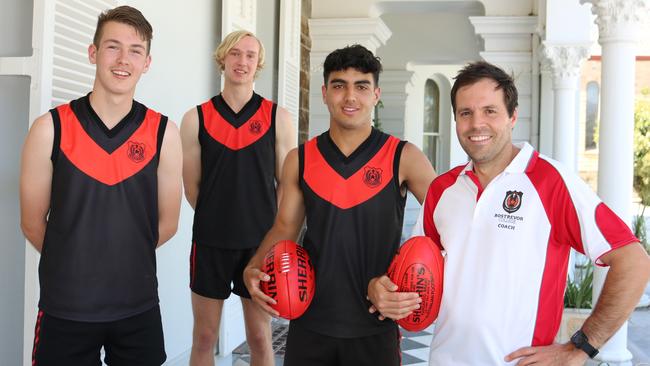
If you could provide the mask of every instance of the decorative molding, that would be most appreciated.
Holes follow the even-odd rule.
[[[530,64],[532,57],[532,52],[509,52],[489,51],[485,51],[479,53],[482,58],[489,62],[500,64],[517,64],[526,65],[529,69],[531,68]]]
[[[471,16],[469,19],[475,29],[475,33],[483,39],[485,51],[510,52],[526,52],[531,50],[532,46],[532,35],[536,33],[538,26],[538,18],[534,16],[517,17],[503,16]]]
[[[386,24],[379,18],[324,18],[322,19],[309,19],[310,36],[312,41],[312,52],[327,54],[335,49],[355,43],[361,44],[374,53],[381,46],[391,37],[392,33]]]
[[[388,89],[391,91],[396,91],[406,87],[414,75],[414,71],[404,70],[385,70],[380,74],[379,81],[379,85],[383,90]],[[400,91],[405,92],[405,89]]]
[[[638,29],[638,24],[647,20],[648,12],[650,9],[650,0],[580,0],[581,4],[588,3],[592,5],[591,11],[596,17],[595,22],[598,26],[599,32],[599,42],[635,42],[637,37]]]
[[[580,68],[582,64],[588,57],[590,48],[589,45],[581,44],[552,44],[544,42],[541,48],[540,52],[550,65],[551,70],[554,82],[554,88],[576,88],[575,81],[580,74]]]
[[[475,29],[475,33],[480,34],[531,34],[537,31],[538,25],[538,18],[535,16],[470,16],[469,19]]]
[[[550,59],[546,56],[545,51],[544,45],[540,45],[537,50],[538,58],[538,59],[540,63],[540,73],[543,74],[552,74],[552,68]]]
[[[34,69],[34,61],[33,57],[0,57],[0,76],[14,75],[19,76],[31,76],[32,72]]]
[[[407,92],[407,88],[414,74],[414,71],[400,70],[385,70],[380,74],[379,81],[379,85],[381,89],[381,99],[384,103],[384,105],[390,104],[392,108],[398,108],[402,111],[402,115],[405,107],[405,102],[408,95]]]

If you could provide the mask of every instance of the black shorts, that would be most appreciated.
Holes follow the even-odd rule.
[[[40,311],[37,318],[32,356],[32,366],[97,366],[101,365],[100,350],[104,346],[105,354],[104,362],[111,366],[131,366],[135,365],[150,366],[160,366],[166,359],[159,305],[152,309],[140,314],[120,320],[108,322],[81,322],[57,318]]]
[[[344,366],[348,365],[363,366],[401,366],[400,333],[397,328],[371,336],[352,338],[343,338],[331,337],[310,331],[295,325],[291,321],[287,338],[284,366],[301,366],[305,365],[316,366]]]
[[[250,299],[251,297],[243,282],[243,272],[250,259],[254,256],[257,248],[238,250],[224,249],[199,245],[193,242],[190,258],[190,289],[198,295],[210,298],[223,300],[228,298],[231,292],[241,297]]]

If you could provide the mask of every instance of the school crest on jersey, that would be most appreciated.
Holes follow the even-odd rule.
[[[372,188],[375,188],[381,184],[382,174],[382,169],[368,166],[364,168],[363,180],[366,185]]]
[[[521,207],[522,199],[523,192],[515,191],[507,191],[503,202],[502,206],[505,211],[509,213],[513,213],[517,211]]]
[[[146,148],[144,143],[140,143],[132,141],[128,141],[128,143],[127,156],[133,161],[137,163],[142,162],[145,158],[145,152]]]
[[[260,134],[262,129],[262,126],[261,122],[256,120],[252,120],[249,124],[249,131],[253,134]]]

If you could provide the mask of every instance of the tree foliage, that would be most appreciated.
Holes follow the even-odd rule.
[[[650,100],[644,99],[637,102],[635,110],[634,151],[634,173],[633,184],[634,188],[641,200],[641,204],[643,207],[641,214],[635,218],[633,226],[634,232],[637,237],[650,254],[650,244],[648,241],[644,214],[646,206],[650,206]]]
[[[641,204],[645,206],[650,206],[650,100],[643,100],[636,103],[635,112],[634,153],[634,179],[633,184],[635,190],[641,199]]]

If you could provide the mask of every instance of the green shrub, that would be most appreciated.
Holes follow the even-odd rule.
[[[645,219],[643,215],[644,209],[640,216],[635,216],[633,222],[633,226],[632,224],[634,234],[639,240],[639,241],[650,255],[650,244],[648,241],[647,232],[645,223]]]
[[[567,285],[564,298],[564,307],[567,308],[592,309],[593,270],[593,266],[590,260],[586,264],[575,267],[579,269],[575,273],[572,282],[571,280],[567,281]]]

